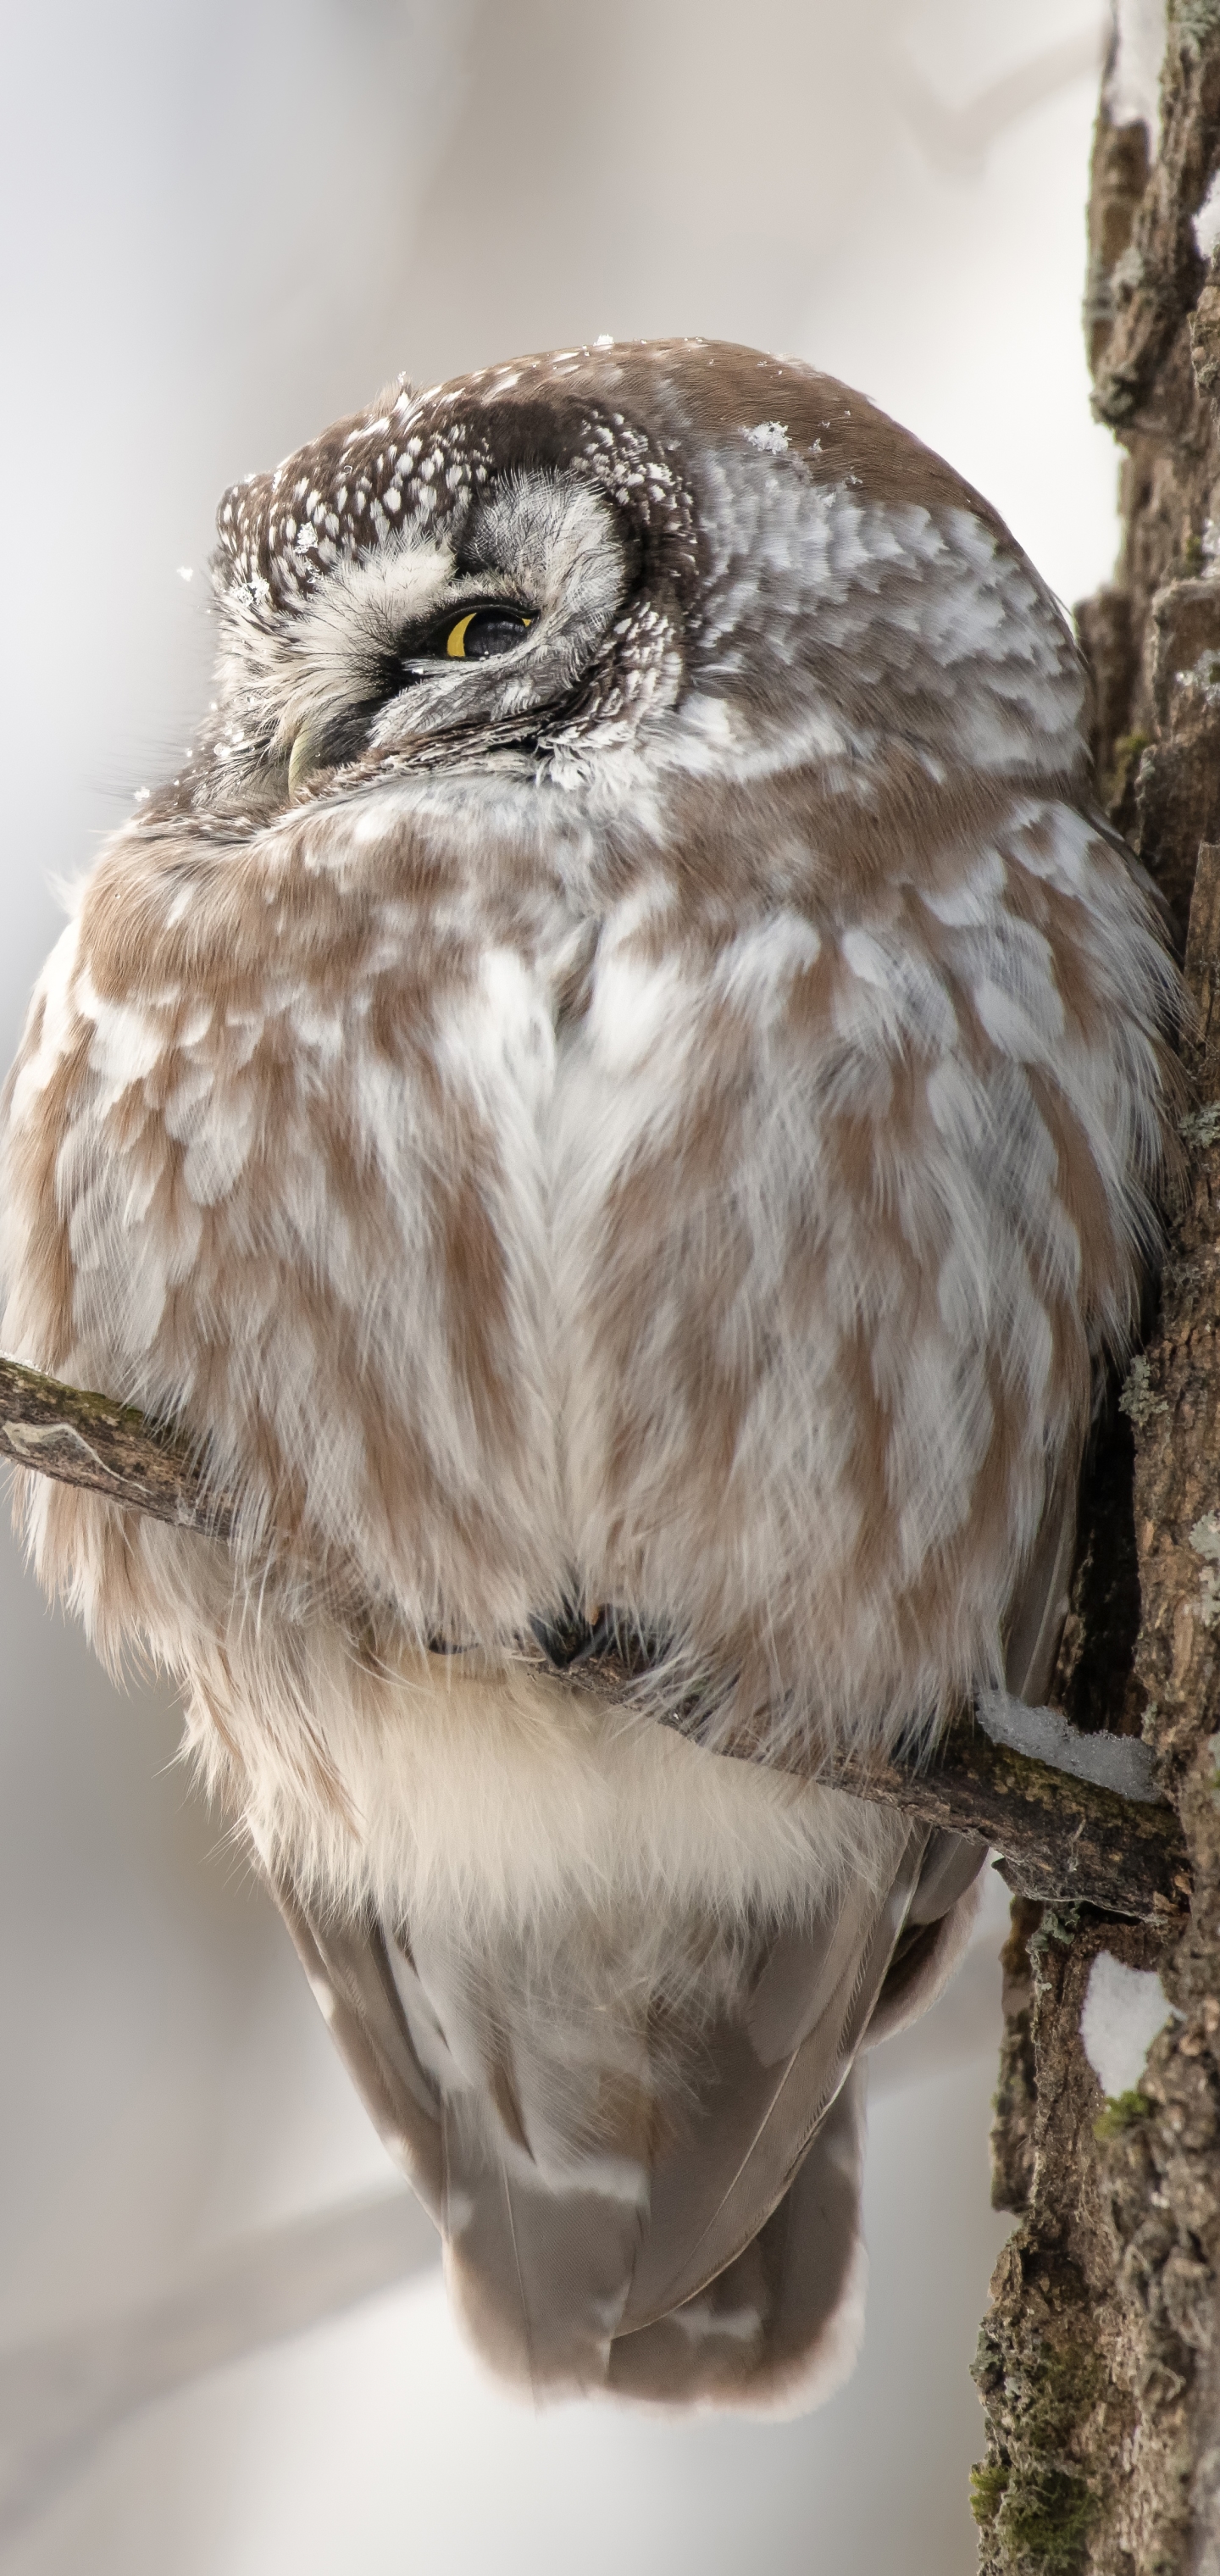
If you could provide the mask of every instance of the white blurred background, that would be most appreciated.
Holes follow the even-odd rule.
[[[117,0],[36,10],[5,0],[2,715],[6,790],[0,1000],[4,1058],[57,919],[53,885],[86,864],[139,785],[175,761],[207,689],[206,562],[215,497],[408,369],[418,383],[518,351],[596,336],[702,331],[803,355],[861,387],[942,451],[992,499],[1066,601],[1106,578],[1114,552],[1114,449],[1090,421],[1078,319],[1099,0],[799,0],[616,0]],[[965,2576],[975,2563],[965,2476],[982,2434],[967,2368],[1004,2224],[988,2211],[986,2137],[998,2023],[997,1902],[958,1992],[876,2068],[867,2210],[874,2274],[865,2355],[853,2384],[818,2417],[785,2426],[661,2421],[587,2408],[532,2415],[487,2388],[453,2336],[424,2224],[397,2239],[398,2287],[267,2351],[182,2386],[75,2456],[34,2458],[38,2427],[92,2422],[89,2379],[134,2346],[123,2317],[183,2286],[233,2241],[392,2184],[270,1907],[174,1765],[176,1715],[162,1691],[116,1692],[39,1598],[6,1537],[0,1569],[0,2066],[0,2545],[14,2576],[383,2576],[441,2558],[452,2571],[693,2570],[704,2576]]]

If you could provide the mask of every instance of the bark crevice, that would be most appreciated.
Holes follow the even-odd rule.
[[[1102,801],[1154,877],[1170,910],[1197,1016],[1183,1051],[1192,1094],[1182,1122],[1187,1181],[1172,1217],[1160,1301],[1087,1485],[1072,1609],[1053,1695],[1077,1724],[1142,1732],[1181,1816],[1194,1894],[1186,1919],[1125,1924],[1105,1909],[1017,1907],[1005,1961],[1005,2036],[993,2134],[993,2197],[1021,2220],[997,2267],[976,2366],[989,2440],[973,2484],[984,2576],[1220,2576],[1220,1301],[1220,435],[1220,265],[1199,255],[1193,221],[1220,162],[1220,10],[1205,0],[1169,11],[1159,157],[1151,162],[1144,127],[1114,128],[1102,103],[1093,157],[1085,318],[1099,414],[1122,441],[1122,549],[1115,581],[1077,612],[1094,679],[1094,743]],[[1100,1951],[1161,1976],[1168,2018],[1136,2087],[1106,2105],[1080,2039],[1080,2011]]]

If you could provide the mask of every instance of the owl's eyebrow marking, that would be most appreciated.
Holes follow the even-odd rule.
[[[1131,1799],[995,1741],[965,1715],[950,1727],[930,1757],[912,1764],[884,1754],[840,1754],[820,1767],[814,1754],[796,1774],[824,1779],[850,1795],[899,1809],[936,1828],[956,1830],[990,1844],[1002,1855],[1003,1874],[1013,1891],[1045,1903],[1085,1902],[1134,1919],[1159,1921],[1186,1908],[1192,1890],[1186,1847],[1175,1811],[1168,1802]],[[0,1357],[0,1456],[185,1530],[225,1540],[236,1525],[235,1500],[211,1483],[205,1458],[138,1411]],[[654,1641],[627,1634],[611,1606],[592,1621],[532,1622],[534,1651],[555,1671],[557,1689],[569,1664],[578,1668],[581,1688],[592,1688],[621,1708],[625,1682],[636,1681]],[[696,1700],[675,1718],[680,1731],[699,1738],[699,1712]]]

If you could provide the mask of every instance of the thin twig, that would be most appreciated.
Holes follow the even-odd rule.
[[[231,1501],[205,1484],[203,1466],[174,1435],[150,1422],[139,1410],[47,1377],[9,1358],[0,1358],[0,1454],[18,1465],[86,1489],[180,1527],[228,1537],[234,1516]]]

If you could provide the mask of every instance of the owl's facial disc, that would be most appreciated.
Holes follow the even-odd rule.
[[[334,565],[300,604],[271,623],[243,618],[230,633],[231,694],[258,711],[269,791],[292,799],[310,790],[320,774],[372,758],[465,762],[509,755],[535,742],[540,728],[556,722],[584,680],[636,575],[631,545],[610,502],[580,475],[537,471],[507,476],[451,513],[441,532],[410,517],[373,558]]]
[[[410,688],[437,675],[439,665],[497,660],[519,648],[538,619],[537,609],[494,598],[463,607],[455,617],[451,606],[438,621],[408,624],[378,659],[364,650],[362,638],[353,635],[352,675],[364,684],[363,693],[351,704],[342,688],[342,674],[337,674],[336,705],[329,722],[322,711],[301,723],[293,736],[288,767],[288,792],[291,800],[304,793],[315,773],[361,757],[369,747],[376,718]],[[377,604],[369,602],[368,639],[374,642],[383,621]]]

